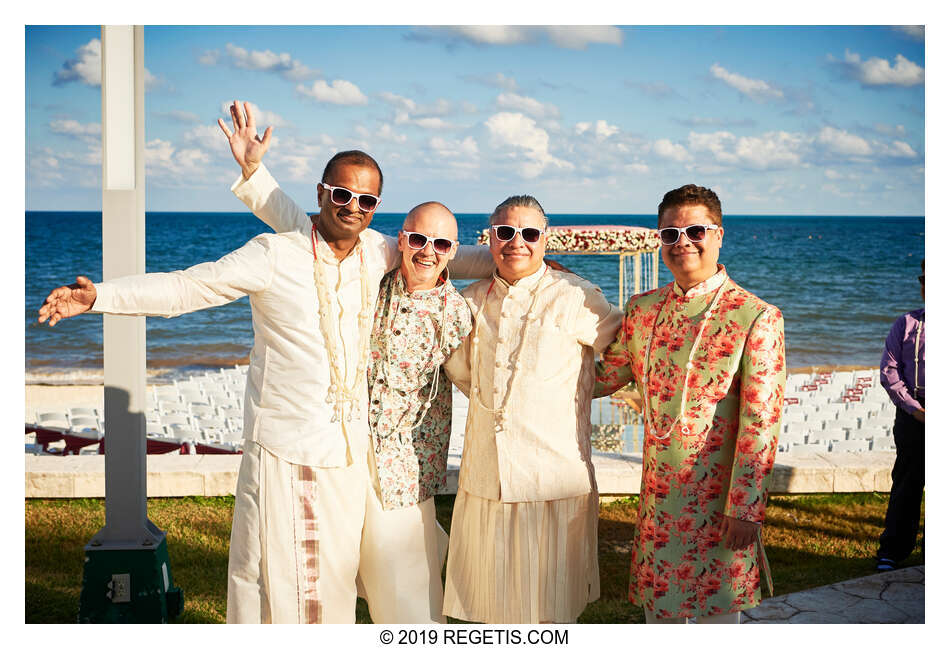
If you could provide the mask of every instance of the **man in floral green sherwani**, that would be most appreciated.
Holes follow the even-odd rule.
[[[772,587],[761,538],[769,479],[777,446],[786,376],[783,320],[780,311],[737,285],[717,262],[724,234],[720,202],[714,191],[688,184],[665,195],[658,211],[663,260],[676,279],[670,285],[630,298],[617,339],[606,351],[598,369],[596,396],[608,395],[634,379],[643,396],[645,427],[638,524],[634,535],[629,600],[644,607],[647,622],[687,622],[691,616],[701,623],[738,623],[741,610],[755,607],[761,599],[761,581]]]

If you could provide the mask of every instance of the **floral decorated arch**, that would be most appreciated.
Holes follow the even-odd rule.
[[[547,237],[546,252],[554,254],[612,254],[618,256],[619,272],[619,305],[622,309],[627,299],[632,295],[657,288],[660,241],[656,230],[644,227],[616,225],[565,225],[561,226],[549,226],[546,231]],[[477,244],[488,245],[489,232],[487,228],[480,233]]]

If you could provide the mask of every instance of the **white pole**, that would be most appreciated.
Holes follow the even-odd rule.
[[[101,27],[102,75],[103,192],[102,197],[103,280],[145,272],[145,173],[144,102],[145,94],[144,31],[142,26],[105,26]],[[104,360],[105,478],[106,523],[91,544],[112,548],[146,548],[158,543],[161,533],[148,521],[146,508],[145,367],[146,318],[105,315],[103,319]]]

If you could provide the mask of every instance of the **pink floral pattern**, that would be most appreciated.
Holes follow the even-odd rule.
[[[642,388],[646,373],[646,343],[655,324],[648,392],[656,431],[646,430],[637,528],[634,534],[629,599],[650,609],[659,618],[712,615],[752,608],[761,600],[760,577],[772,588],[761,541],[735,552],[721,545],[720,527],[724,515],[758,523],[764,520],[768,481],[777,448],[785,383],[785,353],[783,320],[780,311],[732,282],[723,270],[685,294],[673,284],[630,298],[618,338],[606,351],[599,365],[595,396],[606,395],[634,380]],[[685,418],[673,424],[679,414],[686,364],[704,314],[722,282],[725,287],[695,355],[689,376]]]
[[[367,371],[370,397],[369,419],[383,508],[387,510],[412,506],[431,497],[444,485],[452,414],[452,385],[441,366],[468,334],[472,325],[471,312],[463,298],[448,281],[432,290],[407,293],[402,277],[397,269],[384,276],[380,286]],[[429,409],[417,427],[412,427],[419,421],[437,373],[439,377],[438,387]],[[439,348],[444,307],[446,311],[443,346]]]

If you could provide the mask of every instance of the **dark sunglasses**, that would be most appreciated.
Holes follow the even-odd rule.
[[[380,203],[380,199],[377,195],[356,193],[344,187],[332,186],[325,183],[320,183],[324,189],[329,190],[330,194],[330,199],[335,205],[342,206],[348,205],[355,195],[360,210],[364,212],[370,212],[376,209]]]
[[[679,241],[681,234],[685,234],[688,240],[694,243],[702,242],[705,239],[707,230],[714,230],[718,229],[718,225],[706,224],[694,224],[683,228],[673,227],[667,227],[659,229],[660,240],[663,245],[674,245]]]
[[[447,254],[452,248],[455,242],[446,238],[434,238],[417,232],[405,231],[408,247],[415,250],[421,250],[425,248],[427,243],[431,242],[434,251],[439,254]]]
[[[491,227],[499,241],[505,242],[510,241],[514,238],[516,234],[520,234],[523,240],[527,243],[534,243],[538,242],[543,230],[533,227],[525,227],[521,228],[508,225],[492,225]]]

